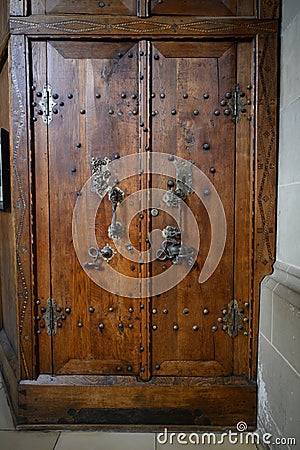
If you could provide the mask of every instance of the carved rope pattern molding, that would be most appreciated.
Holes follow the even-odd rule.
[[[76,19],[65,20],[51,17],[48,22],[36,21],[19,18],[10,20],[12,34],[24,33],[28,34],[32,33],[45,34],[45,32],[79,33],[90,33],[97,32],[101,34],[117,34],[121,33],[136,34],[145,34],[158,32],[160,34],[193,34],[197,33],[211,35],[209,34],[223,33],[230,34],[236,32],[253,35],[259,33],[270,33],[277,32],[277,23],[270,20],[256,21],[258,20],[243,20],[243,22],[205,19],[182,22],[175,22],[171,23],[165,22],[160,22],[150,19],[131,20],[114,23],[113,19],[106,19],[100,18],[96,21]]]
[[[17,223],[16,238],[16,255],[18,275],[19,275],[21,282],[21,289],[23,299],[21,309],[19,320],[19,330],[20,338],[22,337],[29,297],[29,292],[22,261],[22,250],[23,248],[22,243],[25,217],[28,212],[27,201],[23,188],[19,170],[19,157],[21,138],[25,131],[26,117],[25,105],[23,104],[22,97],[17,78],[18,68],[13,66],[12,76],[13,91],[19,107],[17,110],[18,114],[17,128],[14,140],[13,156],[12,161],[15,178],[15,181],[19,197],[15,202],[14,206],[16,210],[20,210],[19,219]],[[25,357],[22,341],[20,344],[21,355],[26,375],[29,379],[29,372]],[[15,62],[13,58],[12,65],[14,66]],[[14,114],[17,113],[14,108]],[[18,285],[18,287],[18,293],[20,290]]]
[[[259,101],[263,104],[260,110],[260,120],[258,126],[258,172],[263,171],[258,189],[258,195],[257,200],[260,217],[261,227],[257,229],[257,234],[260,238],[258,241],[258,245],[257,261],[265,265],[274,263],[273,235],[274,231],[275,187],[275,177],[274,173],[275,169],[274,160],[276,152],[276,126],[274,112],[272,109],[272,93],[276,93],[277,78],[273,71],[275,66],[274,53],[274,48],[270,40],[270,36],[266,36],[264,42],[258,66],[258,77],[260,81],[261,89]]]

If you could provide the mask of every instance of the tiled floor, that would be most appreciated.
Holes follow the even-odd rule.
[[[212,449],[219,446],[223,450],[232,450],[247,449],[258,450],[254,444],[245,445],[235,444],[230,444],[228,441],[218,445],[213,445],[213,436],[210,444],[201,444],[202,436],[198,434],[188,435],[170,435],[166,438],[164,434],[158,435],[154,433],[122,433],[94,431],[94,432],[51,431],[47,432],[27,431],[15,431],[4,389],[2,380],[0,377],[0,450],[168,450],[191,449],[200,448],[204,450]],[[220,442],[220,435],[215,435],[217,442]],[[195,441],[198,437],[200,442]]]

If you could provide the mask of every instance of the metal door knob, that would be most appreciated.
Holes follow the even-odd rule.
[[[107,245],[103,247],[100,252],[103,258],[107,260],[111,259],[114,253],[113,254],[113,249]]]

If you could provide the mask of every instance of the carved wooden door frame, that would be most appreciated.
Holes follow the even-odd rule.
[[[249,379],[256,380],[256,357],[259,302],[259,284],[263,277],[271,272],[274,260],[275,240],[277,125],[277,90],[278,68],[277,58],[279,1],[261,1],[259,15],[255,18],[226,18],[214,19],[199,17],[177,17],[159,16],[146,18],[99,16],[91,18],[81,15],[67,19],[63,16],[25,16],[27,1],[12,2],[12,15],[19,16],[10,18],[10,51],[12,75],[11,103],[12,107],[12,164],[14,173],[13,194],[12,204],[15,217],[15,239],[18,280],[17,305],[19,337],[20,335],[18,371],[17,380],[33,380],[37,376],[35,354],[36,337],[33,325],[35,316],[32,236],[34,232],[32,223],[31,160],[31,151],[30,144],[32,121],[31,110],[28,106],[30,101],[30,85],[27,61],[29,53],[29,41],[42,38],[55,39],[77,36],[81,38],[118,39],[133,37],[138,40],[147,39],[220,39],[229,37],[235,39],[252,40],[256,49],[256,97],[254,153],[254,193],[253,220],[250,237],[253,250],[252,269],[250,275],[253,295],[252,302],[252,327],[255,331],[252,336],[253,359]],[[28,392],[35,392],[34,381],[28,388]]]

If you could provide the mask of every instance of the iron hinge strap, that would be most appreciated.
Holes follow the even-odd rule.
[[[42,111],[42,118],[43,122],[49,125],[52,120],[53,116],[53,111],[56,112],[54,108],[57,105],[52,94],[52,86],[48,84],[44,84],[41,99],[39,103],[39,105]]]
[[[242,318],[240,313],[239,308],[238,302],[234,299],[229,303],[228,307],[228,311],[223,320],[226,323],[227,327],[227,331],[229,335],[230,336],[234,338],[238,335],[239,327],[240,326],[242,322]]]
[[[56,335],[57,327],[57,322],[59,318],[59,317],[56,312],[56,303],[53,298],[49,298],[47,301],[46,311],[43,317],[44,320],[47,327],[47,335],[52,336]]]
[[[241,90],[240,84],[236,84],[233,88],[232,92],[227,92],[225,95],[226,99],[221,100],[221,105],[227,109],[223,110],[225,115],[232,115],[232,120],[236,125],[241,119],[241,114],[248,113],[248,117],[247,115],[248,120],[252,120],[251,112],[249,115],[248,107],[251,103],[251,99],[246,97],[246,93]],[[247,89],[251,90],[252,86],[248,84]]]

